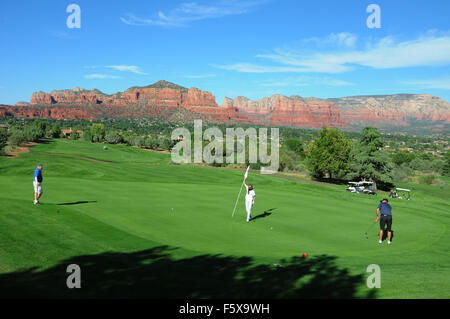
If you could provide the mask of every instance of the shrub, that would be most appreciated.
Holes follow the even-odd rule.
[[[426,176],[421,176],[418,178],[418,182],[421,184],[431,185],[432,184],[437,180],[437,177],[433,175],[424,175]]]
[[[84,131],[83,132],[83,140],[86,141],[92,142],[93,141],[92,139],[92,135],[89,129],[88,129]]]
[[[442,169],[442,174],[445,176],[450,176],[450,151],[445,154],[445,163]]]
[[[3,150],[7,143],[8,139],[8,133],[6,129],[4,128],[0,128],[0,153]]]
[[[395,167],[392,172],[393,176],[393,181],[396,182],[403,182],[408,181],[410,176],[412,176],[413,173],[411,169],[404,165],[403,165],[399,167]]]
[[[52,128],[52,137],[55,138],[59,138],[61,136],[62,132],[60,127],[59,124],[55,124]]]
[[[9,140],[10,144],[14,146],[18,146],[25,142],[26,142],[25,136],[24,135],[22,131],[14,131],[9,138]]]
[[[41,120],[35,120],[33,123],[33,127],[34,127],[38,130],[39,134],[39,138],[46,136],[47,124],[47,123]]]
[[[158,140],[154,138],[153,138],[149,137],[151,138],[146,138],[145,141],[145,146],[148,148],[153,149],[153,150],[158,148],[159,144]]]
[[[279,170],[282,171],[288,171],[293,169],[294,167],[294,162],[292,158],[287,154],[285,153],[280,155],[279,164]]]
[[[76,129],[72,131],[71,139],[74,140],[79,140],[80,138],[80,134],[79,134],[77,129]]]
[[[442,174],[444,173],[445,161],[440,159],[434,159],[431,163],[430,167],[432,171],[436,173]]]
[[[105,136],[105,141],[110,144],[118,144],[123,142],[121,135],[116,131],[108,131]]]
[[[130,146],[134,145],[134,141],[135,137],[134,135],[128,132],[126,132],[122,135],[122,139],[124,143],[125,143],[129,146]]]
[[[38,142],[41,137],[43,136],[43,133],[38,127],[34,126],[25,126],[23,130],[23,134],[25,141],[30,142]]]
[[[141,136],[137,136],[135,137],[134,138],[133,145],[139,147],[143,147],[144,145],[144,140],[145,142],[144,138],[140,137]]]
[[[429,162],[422,160],[424,159],[419,158],[415,158],[409,163],[409,167],[414,170],[420,171],[424,171],[430,168],[428,164]]]
[[[294,171],[299,172],[305,172],[306,170],[306,168],[304,164],[302,163],[296,163],[294,167]]]
[[[92,141],[97,142],[101,142],[104,140],[105,136],[105,129],[104,125],[100,123],[96,123],[91,126],[90,131],[92,135]]]
[[[303,157],[304,157],[304,150],[302,141],[300,139],[290,138],[292,139],[287,139],[284,141],[284,145],[290,150]]]
[[[392,157],[392,161],[397,165],[401,165],[405,163],[409,163],[415,159],[416,157],[417,156],[413,153],[412,153],[405,151],[397,151]]]
[[[174,144],[173,145],[174,141],[173,141],[169,138],[164,138],[159,140],[159,147],[165,150],[170,150]]]

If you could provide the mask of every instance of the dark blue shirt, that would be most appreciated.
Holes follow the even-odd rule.
[[[391,209],[392,209],[390,205],[387,203],[383,202],[379,204],[378,208],[380,209],[380,213],[381,215],[385,215],[392,216]]]
[[[34,181],[37,181],[38,183],[42,183],[43,179],[41,171],[39,168],[36,168],[35,172],[34,173]]]

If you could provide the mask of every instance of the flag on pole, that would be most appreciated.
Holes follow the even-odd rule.
[[[248,176],[248,173],[250,166],[248,166],[244,176],[245,180]]]
[[[242,189],[243,184],[244,186],[244,180],[241,185],[239,193],[233,210],[232,217],[234,217],[234,215],[237,205]],[[250,166],[248,166],[246,171],[244,175],[244,179],[246,179],[248,175],[248,172],[250,168]]]

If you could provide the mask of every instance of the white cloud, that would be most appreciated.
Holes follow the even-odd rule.
[[[437,66],[446,65],[450,63],[450,36],[446,35],[438,36],[428,34],[427,36],[421,37],[413,40],[398,42],[392,37],[386,37],[381,39],[373,44],[369,44],[362,50],[351,50],[328,52],[300,53],[292,50],[284,49],[276,49],[272,54],[258,54],[257,57],[277,63],[279,65],[260,65],[245,63],[240,63],[218,66],[223,69],[239,71],[240,72],[263,73],[276,72],[331,73],[340,73],[350,71],[356,66],[362,66],[377,69],[390,69],[412,67]],[[342,41],[344,45],[348,46],[353,43],[352,37],[335,35],[330,37],[338,41]]]
[[[251,0],[245,1],[233,0],[223,1],[217,1],[214,5],[208,4],[200,4],[196,2],[184,2],[166,13],[160,11],[151,18],[142,18],[130,13],[126,14],[125,17],[120,17],[121,21],[129,25],[134,25],[141,26],[145,25],[169,27],[180,27],[185,26],[190,22],[207,19],[220,18],[226,16],[243,14],[248,12],[253,8],[269,1],[267,0]]]
[[[450,77],[446,77],[442,78],[429,79],[419,80],[407,81],[401,82],[404,84],[411,86],[413,86],[419,89],[435,89],[450,90]]]
[[[342,32],[340,33],[332,33],[328,36],[324,38],[314,37],[302,40],[305,43],[313,43],[320,47],[321,46],[328,46],[347,47],[351,48],[355,47],[358,39],[357,35],[347,32]]]
[[[105,74],[102,74],[96,73],[95,74],[91,74],[85,75],[85,78],[88,79],[117,79],[121,77],[117,76]]]
[[[106,68],[108,68],[123,72],[130,72],[142,75],[147,75],[147,73],[141,71],[139,67],[138,66],[126,65],[112,65],[110,66],[106,66]]]

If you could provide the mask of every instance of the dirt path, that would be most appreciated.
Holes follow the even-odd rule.
[[[34,146],[39,145],[39,143],[31,142],[29,143],[27,143],[22,146],[15,149],[11,154],[7,154],[8,157],[11,157],[16,158],[20,156],[20,153],[27,153],[30,151],[29,148]]]

